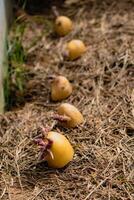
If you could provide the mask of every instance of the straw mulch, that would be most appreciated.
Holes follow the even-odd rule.
[[[61,14],[66,14],[72,18],[75,24],[74,32],[63,38],[54,37],[52,26],[53,16],[50,10],[49,15],[33,16],[26,16],[19,24],[25,24],[25,31],[22,39],[22,43],[27,52],[27,59],[25,66],[28,72],[28,79],[24,96],[24,102],[20,105],[16,100],[16,106],[10,111],[0,116],[0,199],[5,200],[21,200],[25,199],[30,200],[71,200],[75,199],[80,200],[130,200],[134,199],[134,109],[134,96],[132,93],[134,85],[134,1],[96,1],[85,0],[87,1],[76,1],[76,4],[64,4],[60,10]],[[32,139],[39,134],[39,130],[40,126],[50,126],[54,123],[50,116],[56,109],[59,104],[51,102],[50,97],[50,81],[48,76],[55,74],[61,74],[66,76],[71,82],[74,88],[73,93],[67,100],[63,101],[71,103],[78,107],[85,117],[85,123],[74,129],[64,129],[56,125],[53,129],[63,132],[72,144],[75,150],[75,155],[73,160],[65,169],[57,170],[48,168],[46,163],[37,163],[39,149],[33,144]],[[62,56],[64,43],[73,38],[81,38],[88,45],[88,50],[83,57],[73,62],[65,61]]]

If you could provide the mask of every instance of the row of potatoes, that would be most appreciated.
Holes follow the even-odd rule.
[[[51,130],[49,129],[42,128],[43,133],[43,137],[38,137],[34,140],[36,144],[40,147],[40,154],[39,158],[46,161],[50,167],[57,168],[61,168],[67,165],[73,158],[74,154],[74,150],[71,144],[67,138],[62,134]],[[72,128],[76,127],[82,123],[84,122],[84,120],[83,116],[77,108],[71,104],[67,103],[62,103],[57,109],[57,113],[53,115],[53,119],[58,121],[57,122],[62,126],[68,128]],[[57,101],[61,101],[67,98],[72,94],[73,90],[71,83],[70,83],[66,77],[62,76],[57,76],[52,79],[54,80],[53,81],[51,87],[51,99],[56,102]],[[86,50],[86,48],[84,44],[81,40],[76,40],[76,39],[69,42],[66,47],[66,56],[67,54],[69,60],[74,60],[80,57]],[[69,18],[65,16],[57,16],[55,23],[55,32],[60,36],[64,36],[70,33],[73,29],[73,24],[70,18]]]

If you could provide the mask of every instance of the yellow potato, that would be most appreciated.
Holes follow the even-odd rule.
[[[57,132],[54,132],[52,131],[48,133],[47,139],[49,139],[53,142],[51,147],[50,150],[51,154],[49,153],[45,158],[45,159],[48,163],[49,166],[55,168],[61,168],[68,164],[73,158],[74,154],[74,152],[73,148],[68,140],[64,135]]]
[[[56,33],[60,36],[64,36],[68,34],[68,33],[72,31],[73,25],[72,20],[65,16],[60,16],[58,17],[57,18],[55,22],[55,29]]]
[[[67,48],[68,59],[70,60],[74,60],[78,58],[84,53],[85,53],[86,49],[86,47],[84,43],[82,42],[84,41],[78,40],[71,40],[67,45],[66,50]]]
[[[71,84],[66,77],[62,76],[57,76],[53,81],[51,88],[51,99],[54,101],[59,101],[65,99],[71,95],[72,91],[72,86]]]
[[[57,112],[60,115],[58,116],[63,116],[63,120],[64,118],[64,117],[68,119],[66,120],[60,121],[61,125],[67,127],[75,127],[80,124],[84,122],[84,120],[83,116],[78,109],[74,106],[68,103],[64,103],[62,104],[58,107]]]

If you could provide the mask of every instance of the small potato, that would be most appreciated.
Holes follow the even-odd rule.
[[[72,91],[72,86],[71,84],[66,77],[62,76],[56,76],[58,77],[54,78],[51,88],[51,99],[54,101],[60,101],[64,99],[65,99],[71,95]]]
[[[53,143],[51,149],[50,149],[53,155],[53,158],[49,153],[48,156],[46,158],[47,161],[49,166],[55,168],[61,168],[68,164],[73,158],[74,154],[74,151],[72,146],[66,137],[62,134],[55,132],[51,131],[50,133],[49,131],[47,138],[51,140],[52,142],[53,140]]]
[[[84,120],[83,116],[78,109],[74,106],[68,103],[63,103],[58,107],[57,111],[58,115],[57,116],[57,120],[59,120],[60,124],[63,126],[71,128],[71,127],[75,127],[80,124],[84,122]]]
[[[78,58],[84,53],[86,52],[86,47],[84,43],[82,42],[84,41],[78,40],[71,40],[67,45],[66,50],[68,55],[68,59],[70,60],[74,60]]]
[[[48,165],[53,168],[62,168],[67,165],[70,161],[72,161],[74,154],[74,150],[71,144],[67,138],[62,134],[54,131],[49,131],[46,136],[41,138],[40,137],[34,140],[34,141],[40,148],[40,160],[44,160],[47,161]]]
[[[71,19],[65,16],[59,16],[56,18],[55,25],[55,29],[56,33],[60,36],[64,36],[71,32],[73,27],[73,23],[72,23]]]

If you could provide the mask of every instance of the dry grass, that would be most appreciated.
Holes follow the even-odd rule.
[[[27,90],[25,94],[25,104],[15,109],[0,116],[0,175],[1,173],[0,182],[0,199],[5,200],[21,200],[25,199],[30,200],[65,200],[74,199],[85,200],[89,199],[94,200],[130,200],[134,199],[134,118],[132,111],[134,104],[131,95],[134,85],[134,19],[134,6],[133,1],[112,1],[112,4],[107,1],[88,1],[82,1],[73,7],[72,5],[60,11],[72,17],[75,22],[75,30],[69,35],[63,38],[57,38],[53,35],[51,25],[52,15],[43,17],[44,21],[38,19],[33,16],[28,19],[23,40],[23,45],[28,51],[28,58],[26,66],[29,71],[29,81],[27,84]],[[66,101],[74,104],[80,109],[85,117],[84,124],[74,129],[65,129],[55,126],[56,130],[64,131],[65,135],[69,138],[75,149],[75,156],[73,161],[65,169],[59,170],[49,169],[45,163],[37,163],[38,149],[33,145],[32,140],[38,133],[40,125],[51,125],[53,122],[50,117],[51,113],[55,110],[58,104],[51,102],[49,97],[50,83],[47,75],[62,74],[68,77],[74,87],[73,95],[69,97]],[[84,40],[88,47],[87,53],[79,60],[72,62],[64,61],[62,57],[62,49],[64,43],[74,37],[80,38]]]

